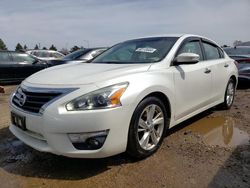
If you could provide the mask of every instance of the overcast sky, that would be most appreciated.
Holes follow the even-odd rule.
[[[0,36],[7,45],[9,49],[14,49],[18,41],[22,43],[33,49],[36,43],[48,47],[54,44],[60,49],[64,47],[72,48],[72,45],[87,46],[89,42],[90,47],[99,46],[109,46],[115,43],[125,40],[138,37],[162,34],[175,33],[189,33],[203,35],[216,41],[220,44],[227,44],[232,45],[234,40],[250,41],[250,0],[0,0]]]

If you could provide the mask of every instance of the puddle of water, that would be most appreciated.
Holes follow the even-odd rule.
[[[235,147],[239,145],[249,144],[250,136],[245,132],[235,127],[235,122],[233,118],[216,117],[213,117],[209,118],[204,118],[197,121],[184,128],[184,130],[190,130],[197,133],[201,134],[203,137],[204,142],[209,145],[217,145],[225,147]]]

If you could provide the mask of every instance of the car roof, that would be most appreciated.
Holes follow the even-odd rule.
[[[130,40],[143,39],[149,38],[164,37],[173,37],[182,38],[195,37],[204,39],[212,42],[218,45],[216,42],[206,37],[200,35],[192,34],[186,34],[182,33],[184,34],[160,34],[148,36],[135,38],[134,39],[130,39]]]
[[[27,52],[49,52],[47,53],[52,52],[56,52],[60,53],[60,52],[53,50],[46,50],[40,49],[38,50],[27,50]]]
[[[159,35],[154,35],[142,37],[131,39],[125,41],[127,41],[141,39],[153,38],[164,37],[172,37],[181,38],[186,39],[184,38],[194,37],[201,38],[205,40],[215,44],[219,47],[221,46],[216,42],[206,37],[194,34],[157,34]]]
[[[15,51],[11,50],[13,51],[7,50],[0,50],[0,54],[2,52],[13,53],[26,54],[25,52]]]
[[[140,40],[140,38],[144,38],[159,37],[192,37],[207,38],[199,35],[191,34],[186,34],[182,33],[184,34],[163,34],[151,35],[143,37],[139,37]]]

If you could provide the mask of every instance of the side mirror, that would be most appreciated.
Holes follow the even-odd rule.
[[[178,55],[174,60],[174,65],[187,64],[194,64],[199,62],[200,58],[201,57],[197,54],[193,53],[182,53]]]

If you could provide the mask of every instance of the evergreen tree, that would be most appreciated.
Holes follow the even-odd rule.
[[[52,43],[52,46],[48,49],[51,50],[57,51],[57,49]]]
[[[27,45],[24,45],[23,49],[26,51],[28,49]]]
[[[1,38],[0,39],[0,50],[8,50],[5,44]]]
[[[19,43],[17,43],[15,51],[23,51],[23,48],[21,44]]]
[[[37,43],[34,49],[37,50],[40,48],[38,46]]]

